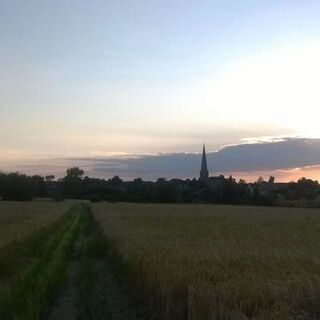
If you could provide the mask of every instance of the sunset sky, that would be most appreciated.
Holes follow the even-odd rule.
[[[168,177],[186,177],[199,173],[198,156],[180,171],[175,169],[180,160],[179,168],[201,150],[203,141],[212,155],[208,162],[211,173],[233,174],[250,180],[260,175],[274,174],[281,180],[286,181],[304,175],[320,179],[320,18],[320,2],[309,0],[196,1],[152,0],[95,1],[1,0],[0,8],[0,171],[20,170],[24,172],[46,174],[52,172],[59,176],[71,164],[85,167],[87,174],[105,177],[120,174],[128,178],[139,176],[152,179],[160,175]],[[299,157],[293,162],[290,153],[278,153],[285,147]],[[241,166],[249,159],[259,159],[248,167]],[[173,160],[171,153],[182,153],[184,158]],[[135,158],[146,161],[143,167]],[[97,169],[97,161],[106,170]],[[238,147],[244,144],[250,149]]]

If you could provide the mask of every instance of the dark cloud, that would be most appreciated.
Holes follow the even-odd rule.
[[[219,170],[223,171],[227,170],[238,171],[267,170],[274,169],[283,169],[300,167],[320,164],[320,139],[294,138],[287,138],[280,141],[265,143],[244,144],[240,145],[226,147],[215,153],[211,153],[209,156],[211,164]]]
[[[246,172],[255,171],[287,169],[315,165],[320,164],[320,139],[294,138],[287,138],[279,141],[243,144],[230,146],[225,147],[216,152],[208,152],[207,156],[208,160],[208,164],[211,174],[218,173],[228,173],[246,171]],[[145,156],[132,158],[104,159],[82,159],[82,161],[88,161],[92,163],[91,175],[106,176],[117,174],[127,178],[140,177],[148,179],[153,179],[157,177],[198,177],[201,158],[200,154],[188,153],[175,153],[173,154],[162,154],[154,156]]]
[[[185,178],[189,177],[191,178],[199,176],[199,172],[201,159],[201,154],[189,153],[172,153],[170,154],[162,154],[151,156],[137,156],[128,157],[124,156],[111,158],[110,157],[86,158],[51,159],[34,161],[17,166],[11,167],[6,167],[8,171],[17,170],[22,172],[44,174],[53,173],[57,176],[63,176],[67,167],[74,166],[79,166],[83,168],[87,175],[105,178],[118,175],[126,179],[131,179],[137,177],[153,180],[159,177],[172,178],[172,177]],[[295,168],[320,165],[320,139],[294,138],[286,138],[279,141],[252,143],[229,146],[223,148],[216,152],[208,152],[207,156],[209,170],[211,175],[222,174],[236,174],[240,177],[266,173],[271,174],[277,170],[289,170]],[[200,144],[199,149],[203,147]]]

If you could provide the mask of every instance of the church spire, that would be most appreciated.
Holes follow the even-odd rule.
[[[203,182],[208,182],[209,177],[209,173],[207,167],[206,152],[205,148],[205,144],[203,144],[202,159],[200,174],[200,181]]]

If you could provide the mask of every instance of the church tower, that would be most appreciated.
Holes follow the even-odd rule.
[[[209,173],[207,168],[207,164],[206,155],[205,145],[203,145],[202,160],[200,174],[200,179],[198,179],[202,182],[207,183],[209,179]]]

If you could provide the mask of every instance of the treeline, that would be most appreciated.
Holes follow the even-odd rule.
[[[44,197],[46,194],[45,182],[43,177],[36,175],[32,176],[28,176],[24,174],[16,173],[10,173],[6,174],[4,173],[0,173],[0,197],[4,200],[26,201],[31,200],[36,197]]]
[[[56,200],[69,199],[87,199],[93,202],[106,201],[171,203],[206,203],[239,204],[276,205],[283,201],[304,199],[309,200],[316,200],[320,193],[319,182],[303,178],[298,181],[285,184],[275,184],[272,176],[267,183],[260,178],[257,182],[248,184],[244,180],[236,181],[233,177],[226,178],[222,176],[210,178],[206,184],[194,179],[174,179],[168,180],[160,178],[154,182],[143,180],[139,178],[129,181],[123,181],[118,175],[108,180],[87,177],[83,177],[85,171],[75,167],[67,170],[65,178],[54,181],[54,176],[29,176],[17,173],[0,174],[0,197],[4,200],[29,200],[39,197],[48,197]]]

